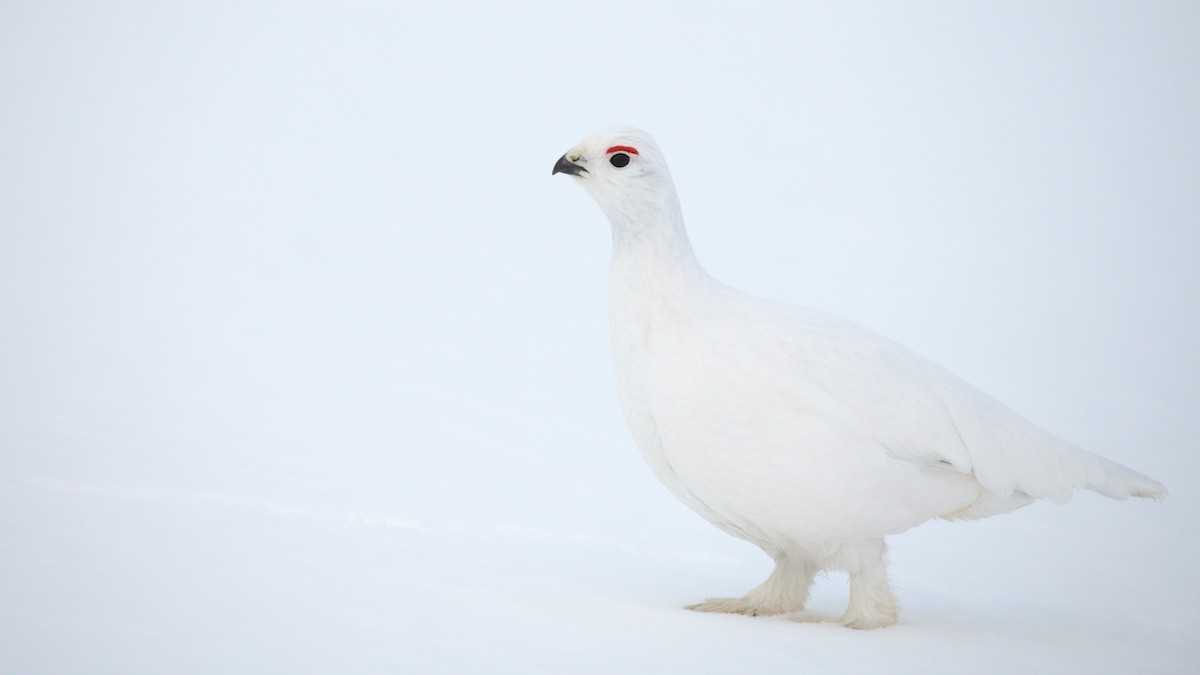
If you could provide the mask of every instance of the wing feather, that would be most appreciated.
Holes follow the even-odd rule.
[[[852,322],[821,313],[788,311],[789,317],[776,316],[776,321],[786,321],[791,329],[786,347],[799,377],[808,379],[841,405],[837,407],[893,457],[926,468],[950,469],[973,476],[996,504],[1022,505],[1033,499],[1048,498],[1059,503],[1067,501],[1077,489],[1091,489],[1118,500],[1132,496],[1159,498],[1167,493],[1161,484],[1135,471],[1070,444],[1028,420],[969,383],[909,349]]]

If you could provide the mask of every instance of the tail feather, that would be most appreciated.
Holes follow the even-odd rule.
[[[1107,459],[1097,456],[1103,470],[1102,476],[1088,482],[1087,488],[1114,499],[1126,499],[1132,496],[1156,500],[1164,499],[1169,493],[1163,484],[1139,472]]]

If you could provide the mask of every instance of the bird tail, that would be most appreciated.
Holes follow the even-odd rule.
[[[1102,470],[1095,475],[1091,476],[1086,487],[1111,498],[1123,500],[1132,496],[1156,500],[1164,499],[1169,493],[1163,484],[1141,473],[1105,458],[1096,456]]]

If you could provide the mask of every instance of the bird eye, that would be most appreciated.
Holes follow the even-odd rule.
[[[630,156],[625,153],[616,153],[609,160],[612,165],[619,168],[627,166],[630,161]]]

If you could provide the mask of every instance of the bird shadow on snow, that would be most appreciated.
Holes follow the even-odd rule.
[[[1135,628],[1117,619],[1081,617],[1078,613],[1041,604],[1014,601],[967,607],[956,598],[923,598],[918,602],[903,605],[900,623],[883,629],[863,631],[848,629],[835,622],[797,622],[785,616],[766,617],[680,612],[675,616],[689,631],[707,625],[714,629],[700,631],[715,636],[718,632],[742,642],[757,642],[760,646],[777,645],[780,652],[800,649],[810,666],[833,658],[845,672],[861,672],[877,666],[895,672],[941,672],[978,670],[981,656],[991,661],[992,668],[1067,671],[1091,669],[1107,662],[1139,661]],[[836,589],[814,598],[812,611],[824,617],[837,618],[845,602]],[[834,574],[825,583],[844,581]]]

